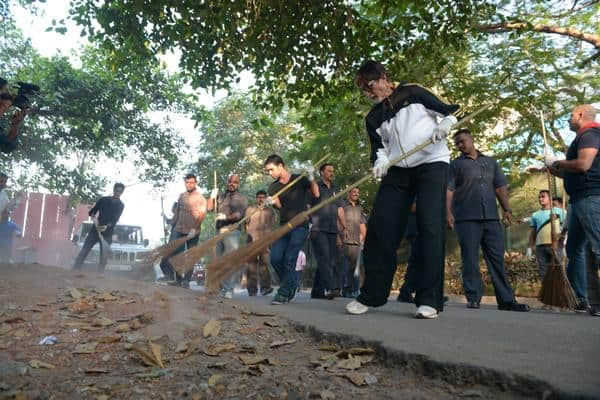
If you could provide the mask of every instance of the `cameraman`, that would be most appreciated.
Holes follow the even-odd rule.
[[[27,113],[27,108],[23,108],[20,110],[15,112],[12,116],[10,126],[10,128],[7,133],[1,125],[0,128],[0,150],[5,153],[11,153],[17,146],[17,140],[18,130],[22,123]],[[10,109],[14,101],[14,97],[8,93],[7,81],[1,78],[0,79],[0,118],[2,118],[6,112]]]

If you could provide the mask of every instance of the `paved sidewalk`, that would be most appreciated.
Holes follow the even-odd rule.
[[[349,299],[323,300],[311,300],[306,293],[301,293],[293,303],[282,306],[270,306],[270,297],[249,297],[237,293],[234,301],[247,303],[255,309],[267,310],[323,332],[358,336],[364,340],[380,342],[384,348],[410,355],[424,355],[437,362],[488,368],[512,375],[531,377],[545,382],[567,394],[600,398],[600,318],[582,314],[536,310],[526,313],[498,311],[494,305],[483,305],[480,310],[466,309],[465,305],[451,300],[440,317],[434,320],[418,320],[413,318],[415,306],[391,301],[386,305],[359,316],[345,315],[344,308]]]

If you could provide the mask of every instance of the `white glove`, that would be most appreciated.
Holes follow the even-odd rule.
[[[532,248],[527,248],[526,253],[526,257],[530,259],[534,256],[533,255]]]
[[[227,219],[227,218],[226,214],[222,213],[218,213],[216,216],[216,220],[219,221],[223,221]]]
[[[313,166],[311,165],[309,165],[306,170],[308,180],[311,182],[313,182],[315,179],[314,174],[315,170]]]
[[[556,155],[549,153],[544,157],[544,163],[546,167],[553,167],[553,164],[558,161],[560,160]]]
[[[434,130],[431,139],[434,144],[436,141],[445,139],[448,135],[453,125],[457,123],[457,119],[452,115],[448,115],[442,119],[438,125]]]
[[[96,225],[96,228],[98,232],[103,232],[107,229],[107,225]]]
[[[380,150],[377,154],[378,156],[376,161],[372,170],[373,176],[377,179],[381,179],[386,175],[388,168],[389,160],[387,156],[384,152]]]
[[[196,229],[192,229],[188,232],[187,237],[189,239],[193,239],[196,235],[197,237],[197,231]]]
[[[274,199],[270,196],[268,196],[265,200],[265,205],[270,206],[272,206],[274,203]]]

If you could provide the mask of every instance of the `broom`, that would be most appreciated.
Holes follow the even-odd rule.
[[[577,299],[568,279],[564,268],[557,255],[558,244],[555,229],[555,223],[556,215],[553,214],[552,177],[548,168],[546,168],[551,207],[550,210],[550,224],[552,245],[552,264],[543,279],[542,286],[538,295],[538,299],[543,303],[547,305],[563,308],[574,308],[577,303]],[[543,114],[540,110],[540,115],[544,145],[544,155],[547,156],[547,139]]]
[[[173,257],[170,261],[174,268],[181,276],[193,268],[195,264],[201,257],[212,249],[220,241],[228,234],[236,229],[259,211],[257,208],[253,213],[243,218],[239,221],[224,228],[223,227],[223,232],[189,249],[188,250]],[[274,198],[280,196],[292,187],[306,175],[305,171],[271,197]],[[330,154],[327,154],[315,163],[314,166],[318,167],[329,158]]]
[[[261,239],[235,251],[222,256],[210,262],[207,266],[207,286],[209,290],[216,290],[219,286],[221,282],[229,277],[239,270],[243,268],[245,263],[255,257],[267,247],[288,233],[297,226],[307,221],[310,216],[322,208],[342,197],[355,187],[357,187],[372,179],[372,175],[368,174],[352,184],[348,186],[340,192],[308,210],[297,215],[286,224],[266,235]],[[392,166],[420,151],[434,142],[430,138],[428,140],[412,149],[401,156],[389,162],[388,166]],[[451,129],[458,128],[489,107],[485,106],[458,121]]]

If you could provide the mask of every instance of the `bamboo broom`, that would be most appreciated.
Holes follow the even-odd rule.
[[[566,275],[565,270],[557,255],[558,244],[555,229],[555,220],[556,216],[553,212],[552,177],[548,168],[546,170],[548,184],[548,188],[550,195],[550,224],[552,245],[552,265],[543,277],[542,286],[538,295],[538,299],[543,303],[547,305],[563,308],[574,308],[577,303],[577,299]],[[540,117],[544,142],[544,155],[546,158],[547,152],[547,139],[543,114],[540,110]]]
[[[258,209],[251,214],[243,218],[239,221],[223,228],[223,232],[212,237],[180,254],[173,257],[170,261],[174,268],[181,276],[193,268],[195,264],[201,257],[212,249],[220,241],[228,234],[236,229],[259,211]],[[292,187],[306,175],[305,171],[296,178],[271,197],[274,198],[280,196]],[[313,164],[317,168],[329,158],[330,154],[328,154]]]
[[[207,286],[210,291],[217,290],[221,282],[231,276],[236,272],[244,267],[244,264],[258,255],[267,247],[285,235],[300,224],[308,220],[311,215],[327,205],[343,196],[355,187],[359,186],[373,178],[371,174],[369,173],[340,192],[308,210],[297,215],[287,223],[279,228],[273,231],[256,242],[252,242],[247,246],[213,260],[207,265]],[[389,162],[388,166],[392,166],[420,151],[434,142],[430,138],[428,140],[412,149],[401,156]],[[454,125],[452,129],[458,128],[488,108],[490,106],[485,106],[463,118]]]

